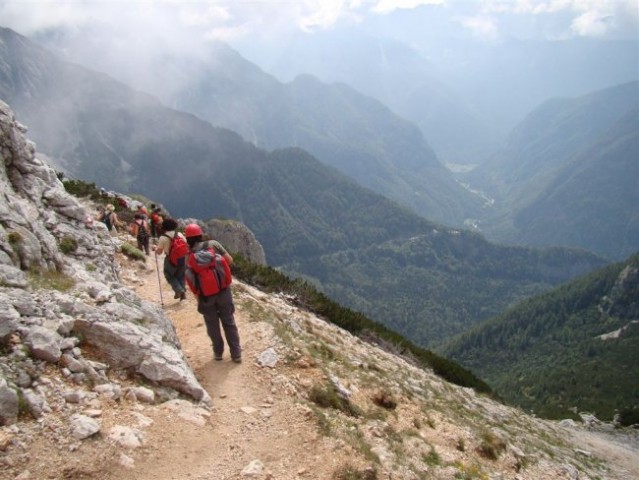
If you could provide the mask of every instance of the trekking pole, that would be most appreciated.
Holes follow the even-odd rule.
[[[155,254],[156,270],[158,279],[159,289],[161,304],[162,308],[163,307],[163,303],[162,290],[159,271],[158,256],[156,252]]]

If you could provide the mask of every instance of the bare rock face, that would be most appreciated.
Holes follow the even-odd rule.
[[[635,261],[622,270],[610,292],[601,302],[601,308],[609,314],[621,318],[632,320],[639,319],[639,262]]]
[[[175,396],[183,394],[208,404],[211,399],[195,377],[185,359],[172,323],[157,306],[143,301],[120,283],[118,266],[114,259],[119,244],[99,223],[88,229],[83,220],[90,214],[79,200],[67,193],[52,167],[35,157],[35,145],[24,137],[26,128],[17,123],[9,107],[0,101],[0,262],[0,376],[6,392],[16,391],[26,398],[32,398],[31,385],[47,363],[57,363],[77,382],[108,383],[105,369],[120,369],[135,373],[163,392],[173,391]],[[0,423],[11,423],[15,417],[14,397],[8,393],[0,398]],[[83,347],[88,347],[108,363],[103,370],[83,356]]]
[[[211,237],[217,240],[230,251],[239,253],[252,262],[261,265],[266,265],[266,259],[264,249],[251,230],[242,223],[231,220],[213,219],[205,222],[204,229]]]

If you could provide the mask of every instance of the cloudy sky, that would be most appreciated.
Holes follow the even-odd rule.
[[[515,43],[511,40],[535,40],[535,47],[547,41],[581,38],[632,40],[622,48],[634,51],[622,59],[639,58],[639,8],[636,0],[136,0],[0,0],[0,26],[8,27],[53,49],[64,58],[107,73],[137,88],[159,95],[158,88],[172,89],[156,70],[164,58],[201,58],[208,62],[208,43],[217,40],[226,41],[245,58],[283,82],[292,80],[299,73],[311,73],[326,82],[342,81],[350,83],[350,79],[338,77],[343,65],[318,68],[312,62],[321,60],[327,48],[335,52],[349,48],[357,55],[357,40],[366,42],[373,37],[396,42],[409,47],[445,75],[452,74],[463,84],[467,75],[464,65],[481,62],[486,50]],[[568,87],[579,91],[607,86],[609,81],[600,80],[582,88]],[[578,57],[595,65],[591,54],[582,52]],[[314,56],[307,46],[314,43],[321,46]],[[299,47],[292,55],[288,46]]]
[[[526,36],[530,38],[609,37],[638,39],[638,9],[637,0],[361,0],[140,0],[136,1],[122,0],[0,0],[0,25],[12,28],[27,36],[42,29],[62,26],[85,27],[100,24],[122,31],[168,35],[175,32],[192,35],[196,39],[222,39],[230,42],[241,41],[248,37],[257,38],[299,31],[311,32],[347,25],[376,25],[395,16],[410,14],[415,18],[419,17],[424,32],[437,32],[437,25],[447,24],[479,39],[494,41],[503,36]]]

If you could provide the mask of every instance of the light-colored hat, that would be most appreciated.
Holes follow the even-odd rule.
[[[114,211],[115,208],[114,205],[110,204],[107,204],[106,209],[106,210],[110,211]]]

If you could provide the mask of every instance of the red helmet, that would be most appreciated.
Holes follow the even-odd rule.
[[[184,233],[187,238],[191,237],[200,236],[203,234],[201,227],[197,224],[193,223],[186,225],[184,232]]]

